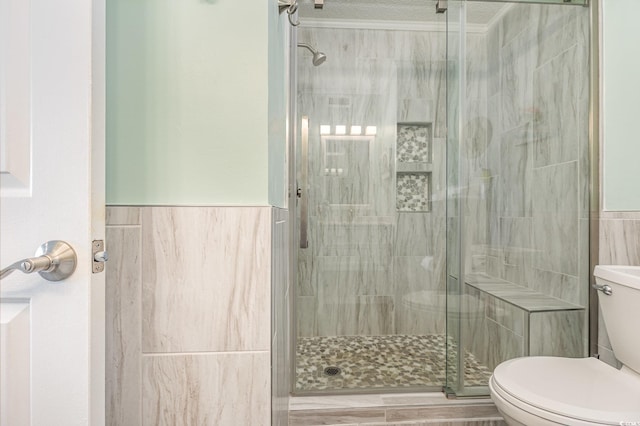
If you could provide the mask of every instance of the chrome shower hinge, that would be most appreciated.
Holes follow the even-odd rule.
[[[279,13],[281,14],[286,11],[290,24],[295,27],[301,23],[298,21],[294,21],[292,17],[298,10],[298,0],[278,0]]]
[[[290,14],[295,12],[296,11],[298,7],[297,0],[278,0],[279,13],[281,14],[285,11],[286,11]]]

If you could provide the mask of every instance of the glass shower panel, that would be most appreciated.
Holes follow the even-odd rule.
[[[460,397],[487,393],[487,380],[492,370],[502,361],[519,356],[540,355],[579,357],[587,355],[587,314],[589,283],[588,254],[589,190],[588,137],[589,109],[589,10],[585,7],[517,2],[506,4],[495,21],[481,29],[468,24],[483,7],[495,7],[495,3],[449,0],[449,62],[455,64],[449,76],[449,154],[448,167],[450,207],[449,268],[447,311],[449,344],[447,388]]]

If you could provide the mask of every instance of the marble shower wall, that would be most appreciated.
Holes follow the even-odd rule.
[[[297,336],[413,334],[444,333],[445,207],[444,203],[445,181],[445,32],[431,32],[309,28],[299,28],[299,41],[311,44],[327,54],[327,60],[321,67],[313,67],[307,50],[299,49],[298,115],[310,118],[309,147],[309,248],[299,250],[296,322]],[[410,161],[417,168],[408,175],[398,175],[397,160],[413,159],[405,144],[396,152],[398,123],[429,124],[419,132],[428,131],[432,147],[417,147],[431,163]],[[396,201],[397,179],[420,191],[431,193],[429,203],[418,196],[411,205],[420,212],[398,211]],[[348,134],[351,126],[376,126],[375,137],[320,136],[320,125],[330,125],[335,134],[335,125],[345,125]],[[421,141],[428,138],[421,133]]]
[[[287,366],[273,365],[279,377],[274,384],[271,380],[272,358],[285,359],[288,331],[282,318],[274,318],[271,329],[271,282],[286,293],[286,266],[276,262],[272,267],[272,251],[286,261],[286,256],[281,256],[288,240],[286,216],[281,210],[266,207],[108,207],[107,212],[107,245],[111,259],[106,265],[107,299],[107,425],[147,425],[286,424]],[[282,300],[275,301],[283,314]],[[274,395],[272,424],[272,385]]]
[[[480,37],[473,35],[467,38],[467,79],[464,136],[461,150],[466,166],[463,190],[465,201],[463,205],[465,243],[465,269],[467,273],[480,272],[583,307],[588,305],[589,179],[588,144],[589,70],[589,8],[545,5],[520,4],[512,6],[503,18]],[[467,322],[468,330],[484,329],[490,335],[484,336],[470,331],[466,341],[476,356],[483,353],[487,341],[499,344],[505,359],[522,352],[521,337],[490,317],[485,315],[483,324]],[[586,354],[588,333],[586,313],[579,321],[571,321],[571,333],[578,348],[565,349],[561,341],[544,342],[542,346],[549,353]],[[538,327],[550,327],[556,317],[534,322]],[[498,356],[483,360],[491,365],[502,360]]]

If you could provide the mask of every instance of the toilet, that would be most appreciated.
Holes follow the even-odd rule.
[[[604,320],[614,353],[623,366],[618,370],[595,358],[527,357],[508,360],[496,367],[489,383],[491,397],[508,425],[542,426],[554,425],[640,425],[640,325],[638,314],[640,310],[640,267],[598,265],[595,269],[596,285],[599,289],[598,298]]]

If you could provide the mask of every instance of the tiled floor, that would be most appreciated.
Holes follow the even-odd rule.
[[[445,342],[445,335],[391,335],[387,336],[346,336],[298,338],[296,360],[296,390],[304,392],[327,390],[356,389],[394,389],[444,386],[446,377]],[[467,352],[465,362],[465,385],[470,386],[487,384],[491,371],[479,363],[472,354]],[[327,375],[324,370],[328,367],[337,367],[342,370],[336,376]]]

